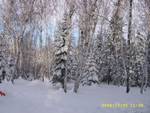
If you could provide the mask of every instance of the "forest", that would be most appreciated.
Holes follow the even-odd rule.
[[[13,85],[17,79],[21,78],[28,81],[39,80],[43,81],[48,80],[50,84],[59,85],[67,94],[67,85],[73,82],[74,86],[73,92],[77,93],[81,86],[88,86],[105,84],[126,87],[126,91],[123,93],[129,93],[133,87],[138,87],[142,94],[150,85],[150,0],[0,0],[0,83],[6,80],[12,82]]]

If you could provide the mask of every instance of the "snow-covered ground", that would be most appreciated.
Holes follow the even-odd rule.
[[[73,93],[71,85],[68,92],[68,93],[65,94],[62,89],[53,88],[48,82],[34,81],[31,82],[18,79],[13,86],[11,83],[4,82],[3,84],[0,84],[0,90],[5,92],[7,93],[5,97],[0,96],[0,113],[150,113],[150,89],[146,90],[148,91],[143,94],[144,95],[140,94],[139,88],[132,88],[130,93],[128,94],[125,93],[125,88],[123,87],[112,86],[102,85],[101,86],[81,87],[78,94]],[[101,106],[104,104],[129,104],[127,105],[134,104],[142,104],[145,106],[142,108],[130,108],[132,107],[124,108],[105,108]]]

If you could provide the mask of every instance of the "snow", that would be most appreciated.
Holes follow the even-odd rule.
[[[131,92],[128,94],[125,93],[125,87],[111,86],[106,85],[94,86],[88,86],[80,87],[79,91],[77,94],[73,93],[73,86],[71,83],[68,88],[68,93],[64,93],[63,90],[58,87],[57,88],[52,86],[49,82],[33,81],[31,82],[20,79],[16,81],[14,85],[10,83],[5,82],[2,84],[0,84],[0,90],[6,92],[6,96],[4,97],[0,96],[0,113],[149,113],[150,111],[150,92],[149,88],[144,94],[140,94],[140,89],[138,88],[131,88]],[[102,108],[102,104],[144,104],[144,108]]]

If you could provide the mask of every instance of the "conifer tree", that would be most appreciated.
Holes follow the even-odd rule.
[[[71,39],[71,22],[73,21],[71,21],[74,11],[74,7],[70,7],[69,11],[65,11],[62,22],[60,22],[58,26],[58,30],[56,34],[55,43],[55,54],[54,67],[53,80],[52,78],[53,83],[61,83],[62,87],[66,93],[67,91],[66,87],[67,77],[67,68],[68,52],[70,47]]]

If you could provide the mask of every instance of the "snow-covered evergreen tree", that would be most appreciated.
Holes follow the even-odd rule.
[[[54,82],[59,82],[63,85],[64,85],[64,81],[66,74],[66,68],[67,56],[67,52],[68,48],[66,44],[66,35],[68,35],[68,32],[66,32],[66,29],[69,29],[65,27],[67,26],[65,25],[60,25],[59,27],[59,31],[57,31],[61,33],[58,33],[55,39],[56,48],[55,55],[55,61],[54,61],[55,63],[53,77],[53,82],[56,83]],[[65,23],[66,22],[62,23],[65,24]]]
[[[8,63],[7,67],[8,67],[7,73],[7,77],[8,81],[12,81],[10,82],[14,83],[15,75],[16,77],[15,68],[15,57],[14,59],[11,55],[8,59]]]
[[[91,53],[88,58],[87,62],[86,63],[85,69],[83,77],[84,77],[82,81],[82,84],[85,85],[86,84],[87,85],[91,85],[95,83],[99,84],[99,78],[98,74],[99,76],[98,66],[96,62],[96,59],[94,53]]]
[[[103,65],[102,70],[102,72],[101,72],[103,76],[103,80],[101,81],[106,82],[108,82],[108,85],[112,80],[112,76],[114,75],[115,71],[114,67],[115,65],[115,60],[113,55],[112,52],[114,49],[112,45],[112,42],[110,37],[108,37],[107,41],[106,39],[104,43],[105,47],[104,45],[104,52],[103,50],[104,54],[103,59],[102,58],[103,62],[102,67]]]
[[[2,45],[0,45],[0,82],[1,84],[2,80],[4,80],[6,75],[5,66],[6,66],[6,62],[5,58],[4,53],[2,50]]]
[[[83,76],[83,80],[81,80],[83,85],[85,84],[87,85],[91,85],[95,83],[98,84],[102,81],[103,77],[102,73],[101,72],[103,67],[102,66],[103,62],[103,58],[102,60],[104,54],[103,51],[103,38],[101,33],[98,33],[98,34],[93,40],[91,43],[90,48],[90,52],[88,54],[87,60],[84,62],[86,62],[85,64]]]
[[[71,47],[68,54],[67,65],[67,71],[68,79],[71,80],[75,80],[76,79],[77,71],[77,64],[78,66],[77,61],[77,48],[72,46]]]
[[[123,27],[123,20],[122,15],[120,15],[122,12],[122,1],[120,0],[118,0],[118,4],[114,14],[112,17],[111,21],[110,30],[110,35],[104,41],[104,46],[103,67],[102,71],[104,78],[103,76],[103,81],[107,81],[109,83],[111,81],[114,83],[112,84],[122,85],[124,82],[125,70],[126,70],[123,62],[125,62],[124,53],[123,55],[124,44],[123,31],[122,33]]]
[[[61,83],[62,87],[66,93],[67,89],[66,90],[67,75],[67,64],[68,52],[70,47],[71,39],[71,22],[72,16],[74,12],[74,7],[71,7],[68,12],[67,10],[64,14],[62,22],[60,22],[58,26],[58,30],[56,34],[55,41],[55,54],[54,67],[53,80],[52,78],[53,83]]]
[[[130,84],[134,86],[141,86],[142,81],[140,80],[142,80],[142,76],[144,76],[144,75],[143,71],[144,73],[143,66],[145,58],[144,55],[145,57],[145,41],[138,33],[137,35],[133,41],[132,44],[130,52],[131,51],[130,53],[132,57],[130,57],[130,61],[132,65],[131,66],[131,70],[130,68],[131,75],[130,80],[131,78]]]
[[[9,51],[9,46],[8,44],[9,40],[6,36],[8,35],[2,33],[0,36],[0,41],[1,39],[0,44],[0,82],[2,82],[2,80],[7,79],[7,81],[10,81],[11,79],[12,83],[15,77],[15,58],[12,57]]]
[[[3,79],[4,80],[7,74],[7,69],[8,71],[7,67],[7,63],[8,53],[8,46],[6,42],[6,37],[5,39],[4,34],[1,34],[0,37],[0,81],[1,83]]]
[[[98,35],[97,35],[95,40],[95,44],[94,47],[95,45],[94,50],[95,54],[94,52],[95,56],[95,58],[98,70],[98,76],[99,82],[102,81],[104,75],[102,74],[103,66],[104,60],[103,62],[104,58],[103,60],[104,56],[104,51],[103,38],[102,33],[98,33]]]

